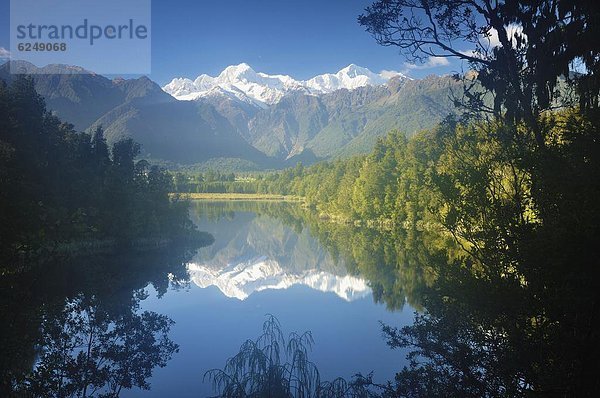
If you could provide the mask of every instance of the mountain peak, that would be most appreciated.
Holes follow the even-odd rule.
[[[29,62],[21,60],[10,60],[0,66],[10,69],[12,74],[45,74],[49,75],[56,74],[84,74],[97,76],[96,73],[87,70],[80,66],[63,64],[49,64],[42,67],[39,67]]]
[[[256,72],[246,63],[241,63],[237,65],[232,65],[227,67],[219,74],[218,79],[230,82],[235,82],[236,80],[246,78],[246,79],[256,77]]]
[[[243,71],[248,70],[252,70],[251,66],[248,64],[244,62],[237,65],[230,66],[231,68],[235,68],[235,69]]]
[[[374,74],[369,69],[362,67],[359,66],[355,64],[350,64],[344,68],[339,71],[338,74],[343,74],[348,75],[354,77],[361,75],[370,75]]]
[[[264,73],[257,73],[246,62],[226,67],[216,78],[205,74],[198,76],[195,80],[175,78],[162,89],[179,100],[194,100],[208,96],[221,95],[233,96],[241,101],[263,107],[277,103],[288,93],[299,91],[316,95],[328,93],[341,89],[353,90],[361,87],[381,85],[385,84],[395,72],[388,72],[380,74],[374,73],[368,69],[352,63],[334,74],[329,73],[317,76],[305,81],[296,80],[286,75],[271,75]]]

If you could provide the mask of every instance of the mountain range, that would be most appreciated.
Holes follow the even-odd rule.
[[[319,95],[333,92],[341,89],[352,90],[360,87],[382,85],[386,83],[393,75],[406,79],[408,77],[398,72],[389,72],[385,74],[376,74],[365,68],[352,64],[344,68],[335,74],[327,74],[319,75],[305,81],[298,81],[287,75],[270,75],[255,71],[246,63],[226,67],[216,78],[202,73],[193,81],[187,78],[176,78],[162,88],[178,100],[195,100],[212,96],[222,96],[232,98],[265,108],[278,103],[286,94],[295,93]]]
[[[171,166],[186,165],[235,164],[238,169],[249,170],[287,167],[299,161],[310,163],[323,159],[347,156],[370,151],[377,138],[394,129],[399,129],[408,135],[433,126],[455,110],[450,95],[462,89],[461,83],[448,76],[432,76],[419,80],[413,80],[399,73],[377,74],[356,65],[350,65],[335,73],[320,75],[307,80],[297,80],[285,75],[270,75],[255,71],[245,63],[228,67],[215,77],[202,74],[195,79],[176,78],[162,88],[146,77],[134,79],[112,79],[71,66],[52,64],[41,69],[22,61],[12,61],[25,73],[33,76],[37,90],[45,99],[49,110],[81,131],[91,131],[99,125],[104,127],[109,143],[124,137],[131,137],[143,145],[143,157]],[[10,64],[0,65],[0,79],[10,81],[16,77],[10,74]]]

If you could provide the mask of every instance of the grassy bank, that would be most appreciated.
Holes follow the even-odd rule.
[[[178,196],[183,199],[198,200],[202,200],[227,201],[231,200],[246,201],[278,201],[299,202],[303,202],[303,198],[298,196],[271,194],[236,193],[172,193],[171,196]]]

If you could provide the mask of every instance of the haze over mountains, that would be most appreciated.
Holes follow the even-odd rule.
[[[237,169],[258,169],[287,167],[297,162],[312,163],[318,160],[369,152],[378,137],[398,128],[408,135],[433,126],[455,110],[451,100],[451,93],[461,90],[461,84],[448,76],[433,76],[420,80],[413,80],[399,73],[377,74],[356,65],[350,65],[335,73],[321,75],[304,81],[283,75],[270,75],[255,71],[247,64],[231,66],[215,77],[200,75],[197,79],[175,78],[163,88],[146,77],[128,80],[107,78],[93,73],[81,74],[81,70],[71,66],[55,65],[39,68],[21,61],[14,61],[27,73],[33,72],[37,90],[46,99],[48,108],[64,120],[74,124],[78,130],[91,131],[101,124],[110,143],[127,136],[142,144],[144,157],[172,165],[189,165],[234,164]],[[14,77],[8,63],[0,66],[0,79],[11,81]]]

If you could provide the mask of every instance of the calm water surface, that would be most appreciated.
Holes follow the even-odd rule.
[[[408,303],[423,280],[417,268],[398,267],[395,240],[386,239],[380,232],[326,223],[297,205],[281,203],[235,202],[220,203],[194,202],[189,212],[200,230],[214,235],[214,244],[199,248],[169,248],[155,252],[142,252],[90,257],[69,260],[57,256],[21,274],[5,275],[0,281],[0,343],[0,397],[22,390],[37,396],[95,396],[120,391],[121,397],[199,397],[215,395],[210,383],[202,379],[207,370],[224,367],[226,360],[236,354],[244,341],[259,337],[267,314],[277,316],[284,333],[311,331],[315,342],[309,357],[319,369],[322,381],[374,372],[376,382],[390,380],[405,363],[405,352],[390,350],[381,335],[381,322],[397,326],[412,323],[414,310]],[[410,256],[403,254],[401,263],[411,265]]]
[[[199,249],[187,267],[190,277],[189,284],[171,287],[160,299],[151,285],[147,289],[151,295],[141,303],[142,309],[168,315],[175,322],[170,336],[181,348],[165,368],[155,370],[151,380],[151,391],[131,390],[121,395],[126,397],[175,395],[180,397],[213,395],[210,383],[203,381],[203,372],[213,368],[222,368],[226,359],[236,354],[241,344],[248,338],[256,338],[260,333],[265,314],[273,314],[280,320],[284,333],[311,330],[315,341],[311,357],[318,367],[325,381],[340,376],[348,378],[358,372],[375,372],[375,379],[381,381],[391,379],[404,363],[404,353],[390,350],[381,336],[380,322],[397,325],[410,323],[414,310],[407,305],[402,311],[388,311],[385,305],[375,303],[368,282],[359,275],[350,275],[342,259],[335,259],[306,226],[301,229],[288,225],[279,217],[220,203],[203,203],[194,214],[199,229],[211,233],[215,239],[214,245]]]

